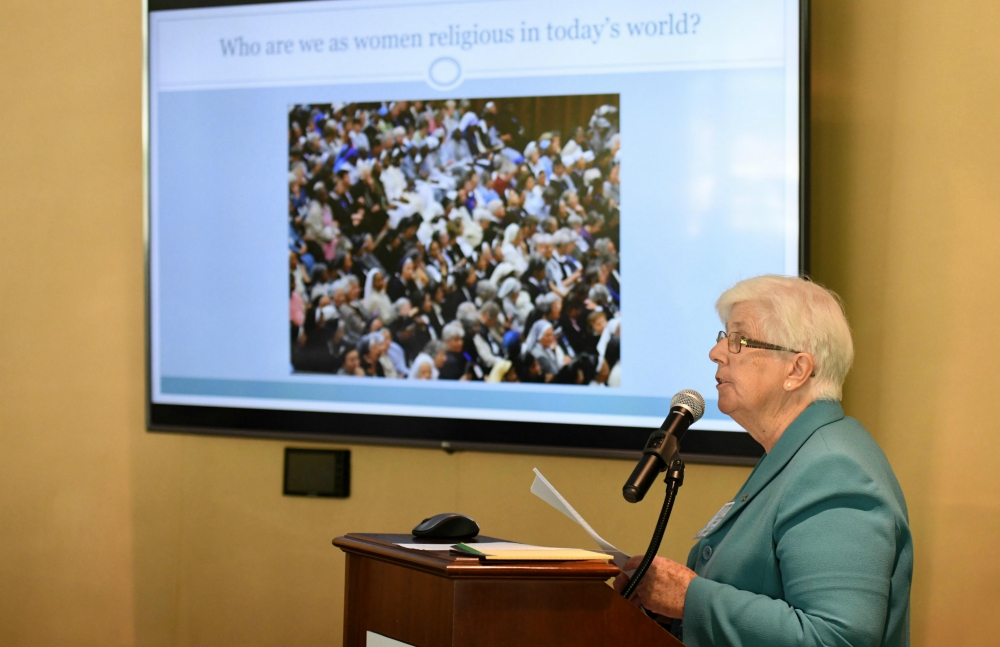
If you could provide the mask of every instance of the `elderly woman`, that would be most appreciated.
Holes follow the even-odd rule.
[[[541,369],[545,382],[551,382],[563,366],[568,363],[570,359],[559,345],[552,323],[545,319],[541,319],[533,325],[522,348],[522,356],[531,355],[536,359]]]
[[[544,319],[548,320],[554,325],[558,325],[562,312],[563,300],[556,292],[548,292],[537,297],[535,301],[535,308],[530,312],[525,324],[525,329],[529,331],[539,319]]]
[[[716,308],[725,327],[708,356],[715,364],[719,409],[744,427],[766,452],[745,484],[699,534],[685,566],[664,558],[656,558],[633,598],[649,610],[677,620],[673,627],[689,647],[733,645],[798,645],[909,646],[909,600],[913,561],[913,548],[903,493],[882,450],[858,421],[845,416],[840,404],[842,385],[854,357],[850,330],[837,296],[812,282],[788,277],[766,276],[742,281],[720,296]],[[624,569],[634,569],[640,560],[634,557]],[[627,579],[623,574],[615,583],[620,590]]]
[[[439,370],[439,378],[443,380],[469,380],[466,370],[469,358],[463,352],[466,330],[460,321],[452,321],[443,328],[442,338],[446,352],[446,358]]]
[[[514,268],[517,275],[521,274],[528,268],[527,254],[522,237],[520,226],[514,222],[504,229],[504,238],[501,248],[504,261],[510,263]]]
[[[373,268],[368,271],[364,290],[363,306],[366,312],[372,317],[377,317],[386,325],[391,324],[396,317],[396,312],[392,302],[386,293],[386,283],[384,270],[380,268]]]
[[[496,296],[500,301],[504,312],[511,329],[520,333],[525,330],[525,323],[532,309],[530,298],[527,293],[523,291],[521,283],[517,278],[509,277],[501,284]]]
[[[354,345],[358,343],[363,335],[368,331],[369,325],[365,312],[359,299],[361,292],[359,281],[353,274],[337,281],[337,286],[334,290],[335,296],[342,291],[344,295],[344,300],[339,307],[339,315],[345,326],[344,342],[349,345]]]
[[[438,371],[435,365],[434,360],[431,356],[423,353],[417,355],[409,370],[408,379],[425,380],[433,380],[438,379]]]

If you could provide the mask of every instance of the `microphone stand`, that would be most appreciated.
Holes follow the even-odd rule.
[[[622,596],[626,599],[630,598],[646,573],[660,547],[672,510],[678,489],[683,484],[685,464],[681,458],[675,454],[667,469],[665,478],[666,488],[665,499],[649,546],[642,560],[622,592]],[[656,615],[644,610],[651,617]]]

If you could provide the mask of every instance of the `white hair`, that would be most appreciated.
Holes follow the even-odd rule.
[[[442,340],[447,341],[456,338],[464,338],[465,330],[461,322],[457,321],[453,321],[443,327],[442,334]]]
[[[561,246],[570,243],[576,242],[578,235],[575,231],[567,228],[563,228],[556,231],[552,238],[552,243],[557,246]]]
[[[809,280],[775,275],[766,275],[740,281],[721,295],[716,304],[716,309],[723,324],[727,324],[732,308],[739,303],[747,303],[755,307],[762,333],[767,337],[761,341],[811,354],[815,364],[813,394],[816,400],[841,400],[842,386],[853,362],[854,352],[850,329],[841,299],[833,292]]]
[[[480,308],[479,312],[482,317],[484,315],[488,318],[490,318],[498,316],[501,310],[500,306],[495,303],[491,301],[486,303]]]
[[[599,283],[595,283],[590,289],[588,293],[588,299],[598,304],[606,304],[611,300],[609,289],[603,284]]]
[[[349,287],[348,282],[343,279],[338,279],[337,281],[333,282],[331,291],[333,295],[339,292],[347,292]]]
[[[537,309],[541,314],[546,315],[550,313],[555,303],[561,300],[560,295],[553,291],[541,294],[536,298],[535,303]]]
[[[456,313],[456,322],[470,330],[474,328],[479,323],[479,312],[475,303],[471,302],[464,302],[458,306]],[[445,339],[448,339],[445,334]]]

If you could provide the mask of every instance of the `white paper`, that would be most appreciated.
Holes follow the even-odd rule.
[[[405,548],[414,550],[435,551],[446,551],[450,550],[451,546],[455,545],[456,541],[449,541],[451,542],[438,544],[422,543],[398,543],[395,545]]]
[[[484,551],[545,551],[549,550],[553,551],[566,550],[565,548],[555,547],[538,546],[511,542],[477,542],[466,545],[477,550]],[[395,545],[405,548],[417,550],[438,550],[436,551],[449,550],[457,542],[453,542],[446,544],[408,544],[400,543]]]
[[[374,632],[368,631],[366,633],[366,647],[414,647],[411,645],[395,640]]]
[[[483,552],[494,551],[557,551],[568,550],[565,548],[559,547],[539,546],[509,542],[478,542],[480,543],[468,544],[470,547]]]
[[[531,487],[531,492],[581,526],[587,533],[601,548],[605,552],[611,555],[616,566],[622,569],[629,556],[619,550],[600,536],[569,503],[548,481],[537,468],[534,468],[535,478]]]

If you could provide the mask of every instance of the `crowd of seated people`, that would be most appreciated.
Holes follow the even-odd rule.
[[[294,371],[364,377],[554,383],[614,386],[620,385],[619,163],[618,109],[606,104],[567,136],[557,131],[527,134],[512,110],[501,101],[462,101],[296,105],[289,113],[289,234],[291,363]]]

